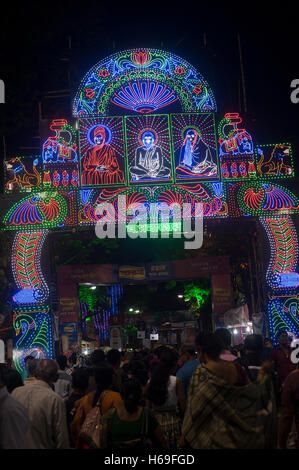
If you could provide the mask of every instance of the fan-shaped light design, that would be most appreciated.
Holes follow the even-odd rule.
[[[173,91],[169,90],[165,84],[153,81],[139,81],[131,82],[124,86],[113,96],[112,102],[117,105],[124,108],[136,111],[140,113],[150,113],[168,105],[174,102],[178,99]]]

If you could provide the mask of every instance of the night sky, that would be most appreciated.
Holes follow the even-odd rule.
[[[41,105],[42,118],[71,117],[71,100],[80,81],[91,66],[106,56],[123,49],[138,47],[150,47],[172,52],[184,58],[197,68],[209,83],[215,95],[218,108],[217,121],[221,119],[225,112],[239,111],[244,119],[244,127],[250,132],[257,143],[292,142],[295,159],[299,143],[298,125],[299,121],[299,104],[292,104],[290,100],[290,82],[295,78],[299,78],[298,61],[299,39],[294,6],[289,6],[284,2],[277,6],[261,10],[261,3],[224,2],[222,7],[208,7],[206,2],[193,2],[177,4],[173,2],[129,2],[119,3],[90,1],[86,2],[34,3],[1,7],[1,50],[0,77],[6,83],[6,104],[0,106],[0,152],[3,159],[3,134],[5,138],[7,156],[18,154],[33,155],[39,153],[39,101]],[[240,34],[244,67],[247,107],[247,113],[244,112],[243,97],[239,98],[239,88],[241,80],[237,33]],[[60,98],[49,98],[49,91],[70,89]]]

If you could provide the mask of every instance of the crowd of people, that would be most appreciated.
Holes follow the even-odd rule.
[[[243,348],[231,348],[231,335],[228,329],[220,328],[213,333],[198,333],[195,344],[183,344],[178,351],[173,346],[159,345],[151,351],[147,349],[121,352],[112,348],[106,355],[102,349],[96,350],[83,361],[69,360],[62,355],[53,360],[49,359],[38,360],[31,357],[26,358],[26,376],[25,382],[16,370],[0,364],[0,449],[135,449],[220,449],[225,448],[254,449],[299,448],[299,367],[290,360],[292,351],[288,335],[284,330],[277,334],[277,346],[273,347],[269,340],[255,334],[246,336]]]

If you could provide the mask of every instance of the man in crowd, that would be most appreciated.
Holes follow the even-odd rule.
[[[180,446],[188,445],[195,449],[211,449],[234,448],[243,449],[276,448],[276,413],[273,393],[269,384],[270,378],[266,369],[261,369],[258,382],[249,384],[245,387],[235,387],[238,378],[236,369],[232,362],[220,360],[220,356],[223,349],[223,344],[215,334],[200,334],[195,338],[201,364],[194,372],[190,384],[187,405],[182,428],[182,438],[180,442]]]
[[[58,372],[58,379],[55,384],[54,386],[55,388],[55,392],[61,396],[62,398],[66,398],[70,395],[71,391],[71,389],[72,377],[66,372],[67,364],[67,358],[63,355],[59,355],[56,359],[57,362],[59,367]]]
[[[0,364],[0,449],[24,449],[28,448],[27,435],[29,424],[28,414],[24,406],[18,402],[15,398],[10,395],[4,383],[3,377],[5,368],[4,364]],[[19,388],[24,388],[23,386]]]
[[[56,361],[49,359],[39,361],[36,373],[36,380],[30,384],[15,389],[12,394],[27,410],[30,423],[28,435],[30,443],[30,447],[37,449],[57,449],[55,448],[65,449],[69,448],[69,440],[67,427],[65,403],[61,397],[53,391],[53,387],[58,377],[58,369]]]
[[[196,354],[196,349],[193,344],[185,343],[180,350],[180,355],[179,360],[182,365],[182,367],[177,371],[176,376],[181,379],[186,397],[187,397],[188,393],[189,386],[193,373],[200,363],[197,359]]]
[[[215,334],[220,340],[223,344],[223,349],[220,356],[220,359],[225,361],[232,362],[236,368],[238,376],[238,380],[235,384],[236,386],[240,386],[244,385],[248,383],[248,378],[245,370],[242,366],[240,361],[238,357],[232,353],[231,348],[231,334],[229,330],[225,328],[219,328],[215,330]]]
[[[241,361],[243,366],[247,373],[248,377],[250,381],[256,381],[263,362],[263,353],[264,349],[263,344],[263,339],[261,335],[254,334],[246,336],[244,343],[244,348],[245,354]]]

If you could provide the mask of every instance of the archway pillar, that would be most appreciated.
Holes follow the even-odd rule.
[[[271,339],[276,345],[276,336],[279,330],[284,329],[288,331],[294,338],[299,338],[299,301],[298,288],[299,284],[298,261],[298,239],[296,229],[290,216],[276,216],[272,217],[260,217],[260,221],[266,232],[270,246],[270,259],[265,278],[267,294],[267,314]]]
[[[49,305],[49,290],[48,285],[43,275],[41,267],[42,258],[42,251],[47,235],[48,231],[44,230],[33,230],[31,231],[19,231],[15,233],[11,257],[12,272],[16,287],[16,290],[12,297],[13,313],[14,343],[14,347],[13,358],[15,367],[20,373],[24,374],[25,364],[24,360],[29,356],[40,358],[53,358],[52,327],[52,318]]]

